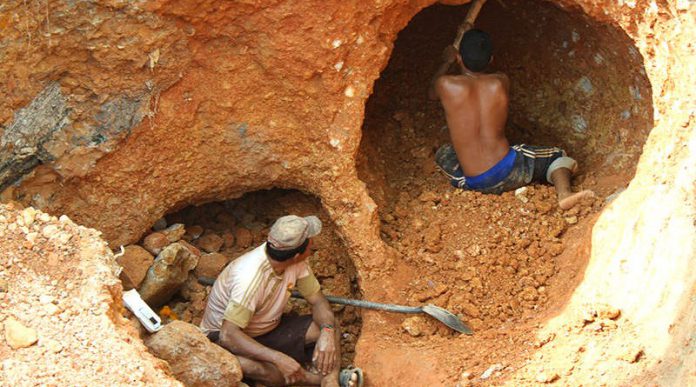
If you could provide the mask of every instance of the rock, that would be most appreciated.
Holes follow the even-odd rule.
[[[130,245],[124,248],[124,254],[116,259],[117,262],[123,269],[120,275],[120,278],[123,284],[124,290],[128,290],[139,287],[146,275],[148,270],[153,263],[154,259],[153,255],[143,248],[137,245]]]
[[[558,373],[552,372],[540,372],[536,377],[536,381],[539,383],[552,383],[558,379],[560,377]]]
[[[14,350],[31,346],[38,341],[37,333],[33,328],[27,327],[13,317],[9,317],[4,321],[5,338],[9,346]]]
[[[178,242],[189,250],[189,252],[199,258],[201,257],[202,253],[198,248],[193,245],[182,239]]]
[[[167,222],[165,218],[163,217],[159,219],[153,224],[152,229],[155,231],[160,231],[164,230],[167,226]]]
[[[565,217],[564,219],[567,223],[573,225],[571,224],[575,224],[579,221],[578,220],[577,216],[568,216],[570,217]]]
[[[172,243],[179,241],[183,236],[186,232],[184,225],[180,223],[176,223],[159,232],[165,235],[169,242]]]
[[[173,243],[162,250],[148,271],[144,281],[138,291],[145,302],[156,307],[160,306],[167,302],[179,289],[188,277],[188,273],[198,264],[198,257],[192,254],[186,247],[179,243]]]
[[[49,224],[43,228],[41,232],[44,237],[49,239],[56,234],[59,230],[58,226],[51,224]]]
[[[203,234],[204,230],[202,226],[198,225],[194,225],[186,229],[185,238],[186,239],[190,241],[194,240],[198,238]]]
[[[598,318],[605,319],[614,320],[618,318],[621,313],[620,309],[614,307],[609,305],[596,305],[596,312]]]
[[[251,246],[253,242],[253,235],[248,229],[240,227],[235,230],[234,234],[236,242],[236,246],[241,249],[245,249]]]
[[[185,385],[194,386],[237,386],[242,378],[242,372],[240,364],[236,357],[226,350],[210,341],[196,326],[180,321],[173,321],[165,326],[159,331],[145,339],[145,344],[151,352],[168,363],[174,376]]]
[[[472,304],[468,302],[463,302],[460,306],[462,310],[465,314],[474,318],[478,318],[481,314],[479,308]]]
[[[439,252],[442,248],[441,239],[441,233],[442,235],[441,227],[437,224],[433,224],[425,230],[424,237],[424,241],[426,250],[435,253]]]
[[[482,374],[480,378],[484,380],[489,378],[496,372],[500,371],[504,369],[504,366],[501,364],[496,364],[492,365],[485,371]]]
[[[219,253],[209,253],[201,256],[197,265],[194,272],[196,276],[202,276],[212,278],[217,278],[220,272],[224,269],[228,262],[227,257]]]
[[[402,329],[406,331],[410,335],[414,337],[419,337],[422,333],[420,328],[422,317],[418,316],[414,316],[405,319],[402,324]]]
[[[436,194],[432,191],[426,191],[421,194],[418,199],[422,202],[438,202],[439,198],[437,194]]]
[[[638,347],[627,347],[620,351],[618,358],[627,362],[631,363],[635,363],[641,358],[644,353],[643,349]]]
[[[218,235],[214,233],[208,233],[197,239],[195,243],[197,247],[209,253],[217,253],[223,245],[223,238]]]
[[[223,242],[223,248],[226,249],[230,249],[234,246],[235,242],[235,238],[234,234],[230,231],[225,231],[222,236]]]
[[[163,233],[159,232],[155,232],[145,237],[142,244],[145,249],[152,254],[155,255],[159,254],[165,246],[166,247],[170,243],[167,237]]]
[[[528,187],[525,186],[517,189],[513,192],[516,198],[526,204],[529,200],[526,195],[528,191]]]

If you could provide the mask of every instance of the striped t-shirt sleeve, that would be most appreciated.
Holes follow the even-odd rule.
[[[306,298],[315,294],[320,290],[320,285],[318,281],[312,271],[310,267],[303,261],[304,267],[305,268],[301,268],[297,278],[296,287],[305,299]]]

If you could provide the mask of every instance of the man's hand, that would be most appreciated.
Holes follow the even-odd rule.
[[[320,335],[316,343],[312,359],[314,364],[323,375],[326,375],[332,371],[337,364],[337,355],[335,339],[335,333],[333,329],[322,328],[320,334]]]
[[[452,45],[449,45],[443,50],[442,55],[442,59],[443,63],[445,63],[449,64],[455,61],[458,54],[458,52],[457,48]]]
[[[284,376],[286,384],[291,385],[297,382],[302,379],[303,375],[303,370],[300,364],[292,358],[282,353],[278,353],[278,358],[273,362],[274,364]]]

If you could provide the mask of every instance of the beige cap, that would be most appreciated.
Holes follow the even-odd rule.
[[[268,235],[268,241],[274,249],[282,251],[295,249],[303,244],[306,239],[317,235],[321,232],[322,226],[322,222],[315,216],[300,217],[295,215],[289,215],[278,218],[271,228]]]

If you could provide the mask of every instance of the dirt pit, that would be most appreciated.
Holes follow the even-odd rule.
[[[420,317],[404,318],[399,332],[391,328],[369,332],[377,340],[401,341],[403,353],[383,353],[369,345],[358,348],[366,361],[376,361],[389,369],[408,362],[409,352],[420,351],[438,363],[434,385],[455,383],[463,372],[479,383],[506,369],[511,369],[536,346],[535,332],[542,322],[559,311],[579,283],[590,252],[590,231],[600,211],[630,182],[651,122],[652,110],[648,102],[627,95],[632,88],[650,94],[640,58],[628,54],[633,48],[625,35],[606,26],[590,25],[581,16],[569,14],[550,4],[514,2],[514,13],[491,2],[480,15],[480,26],[490,32],[501,54],[493,70],[507,72],[512,82],[510,115],[506,132],[512,143],[561,146],[581,164],[573,183],[575,190],[592,189],[598,196],[568,211],[559,210],[552,186],[536,185],[498,196],[452,189],[446,177],[435,169],[434,152],[450,139],[440,102],[425,99],[430,79],[439,63],[440,52],[450,40],[467,7],[432,6],[418,13],[398,37],[390,62],[375,85],[375,91],[367,105],[358,165],[359,174],[379,208],[382,239],[401,255],[400,263],[419,276],[400,278],[401,290],[411,304],[433,303],[459,314],[475,331],[474,337],[459,336],[430,319]],[[602,82],[604,89],[585,95],[581,89],[594,82]],[[517,30],[524,30],[536,38],[523,41]],[[598,57],[612,66],[597,66]],[[492,366],[496,372],[479,379]],[[581,117],[593,117],[578,127]],[[635,59],[633,63],[620,63],[627,57]],[[536,59],[525,53],[536,49]],[[563,65],[563,55],[573,66]]]
[[[247,194],[238,199],[188,207],[165,217],[167,225],[181,223],[188,231],[184,238],[205,252],[201,242],[215,235],[222,238],[218,252],[225,256],[228,262],[265,242],[268,231],[275,220],[283,215],[294,214],[302,216],[315,215],[323,221],[323,231],[314,240],[317,251],[310,259],[312,269],[321,284],[325,294],[351,298],[361,298],[356,279],[356,271],[334,225],[316,198],[297,191],[275,189],[268,191],[259,191]],[[173,319],[179,319],[196,325],[200,323],[211,286],[205,286],[198,283],[196,274],[191,273],[189,279],[179,293],[159,311],[165,323]],[[334,305],[333,308],[342,327],[343,366],[351,365],[355,354],[355,345],[359,336],[361,323],[359,311],[349,306]],[[285,311],[291,313],[310,314],[311,310],[305,301],[292,299]],[[191,235],[192,229],[196,238]]]

